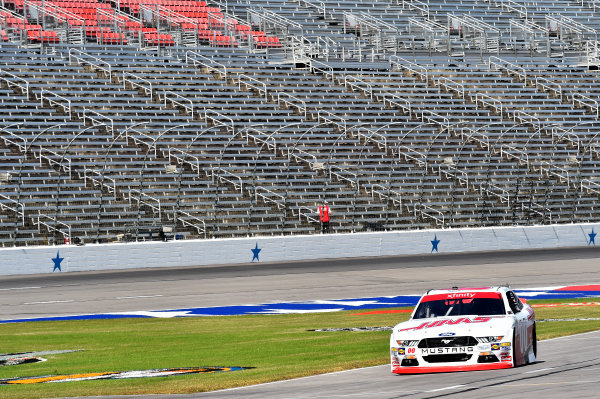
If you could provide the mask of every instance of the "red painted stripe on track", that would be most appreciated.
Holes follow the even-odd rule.
[[[584,285],[582,286],[569,286],[561,288],[554,290],[555,291],[600,291],[600,285]]]
[[[352,314],[350,315],[364,315],[379,314],[398,313],[410,313],[414,310],[410,309],[404,309],[400,310],[388,310],[374,311],[362,313]]]

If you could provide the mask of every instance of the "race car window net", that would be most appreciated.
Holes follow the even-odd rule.
[[[416,319],[437,317],[460,316],[472,315],[481,316],[502,315],[506,314],[505,307],[500,295],[480,295],[476,294],[471,297],[459,298],[449,298],[445,295],[434,295],[423,298],[417,309],[413,318]]]

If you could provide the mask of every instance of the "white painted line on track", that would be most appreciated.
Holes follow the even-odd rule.
[[[463,385],[458,385],[446,387],[435,389],[426,391],[424,391],[428,393],[432,392],[436,392],[453,389],[460,388],[466,386],[465,384],[461,384]]]
[[[24,303],[24,305],[30,305],[43,304],[47,304],[64,303],[68,303],[75,302],[72,300],[66,300],[62,301],[48,301],[30,302]]]
[[[524,374],[529,374],[541,372],[551,370],[555,368],[553,367],[548,367],[550,368],[545,368],[541,369],[533,370],[523,373]]]
[[[159,294],[157,295],[149,295],[131,296],[121,297],[117,297],[115,298],[119,300],[126,299],[130,299],[147,298],[151,298],[160,297],[164,296]]]
[[[20,290],[33,289],[40,289],[43,287],[37,286],[32,286],[28,287],[22,287],[4,288],[0,289],[0,291]]]

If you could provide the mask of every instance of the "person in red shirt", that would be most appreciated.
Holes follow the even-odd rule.
[[[322,229],[322,233],[329,233],[329,229],[330,221],[331,210],[328,204],[328,201],[324,201],[322,205],[318,207],[319,219],[321,223]]]

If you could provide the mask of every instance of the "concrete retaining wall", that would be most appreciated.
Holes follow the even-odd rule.
[[[285,237],[251,238],[157,242],[123,243],[77,246],[73,245],[11,248],[0,250],[0,275],[32,274],[141,268],[170,267],[248,263],[253,261],[270,262],[333,258],[427,254],[433,256],[440,253],[584,246],[595,245],[595,233],[600,231],[600,224],[570,225],[438,230],[431,230],[334,235],[320,235]]]

